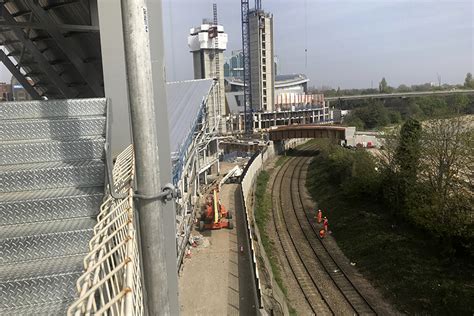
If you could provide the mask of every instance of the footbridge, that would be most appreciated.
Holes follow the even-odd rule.
[[[346,127],[337,126],[315,125],[305,124],[307,125],[297,125],[283,126],[271,129],[270,128],[269,135],[270,140],[275,141],[280,141],[288,139],[299,138],[323,138],[330,139],[336,141],[341,141],[346,139]]]

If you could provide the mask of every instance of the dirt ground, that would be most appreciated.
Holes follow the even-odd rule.
[[[246,241],[247,237],[243,220],[242,204],[237,184],[224,184],[221,189],[220,198],[224,206],[233,213],[234,223],[234,229],[230,230],[226,229],[202,232],[203,241],[202,245],[192,249],[191,258],[186,258],[183,264],[179,280],[180,305],[181,315],[256,315],[253,287],[253,277],[249,268],[250,260],[247,256],[248,243]],[[201,235],[201,232],[193,231],[191,235]],[[240,245],[245,250],[240,252]]]

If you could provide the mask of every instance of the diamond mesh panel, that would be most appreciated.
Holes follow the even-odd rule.
[[[31,194],[16,194],[16,200],[0,202],[0,225],[9,225],[23,223],[29,223],[39,221],[43,221],[81,217],[94,217],[98,214],[103,195],[101,188],[93,190],[89,189],[84,192],[72,190],[69,196],[62,190],[53,190],[45,192],[50,194],[37,195]]]
[[[80,272],[73,272],[75,273],[60,274],[42,278],[36,278],[12,281],[8,282],[0,283],[0,293],[3,293],[0,297],[0,309],[15,308],[22,307],[33,302],[37,304],[43,304],[60,300],[69,300],[74,298],[75,292],[74,283],[80,275]]]
[[[47,141],[7,142],[0,145],[0,151],[2,154],[0,164],[5,164],[28,163],[50,161],[78,160],[83,159],[102,159],[104,154],[104,147],[105,138],[83,138],[73,140],[63,141],[53,140]]]
[[[62,100],[40,101],[5,102],[2,102],[2,106],[0,108],[0,119],[30,118],[53,117],[79,116],[100,115],[104,115],[106,107],[106,99],[102,98],[96,98],[94,99],[78,99]]]
[[[58,139],[71,138],[83,136],[100,136],[105,135],[105,117],[90,117],[88,118],[78,118],[56,119],[9,120],[3,121],[0,125],[0,140],[12,140],[35,139]]]
[[[62,163],[19,165],[21,167],[15,166],[5,166],[0,169],[0,183],[8,183],[8,186],[4,185],[0,186],[0,192],[6,192],[47,189],[56,188],[78,186],[94,186],[102,184],[104,180],[104,165],[101,160],[94,161]]]
[[[27,236],[8,239],[0,240],[0,252],[2,255],[0,258],[0,264],[6,264],[30,260],[36,260],[51,257],[56,257],[68,255],[72,255],[87,252],[87,245],[93,234],[93,229],[84,229],[79,231],[72,231],[32,236]]]

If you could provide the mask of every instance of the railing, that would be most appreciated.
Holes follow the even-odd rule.
[[[112,172],[116,193],[123,198],[113,198],[110,194],[106,195],[105,200],[101,207],[97,225],[94,228],[94,235],[89,244],[89,251],[84,260],[84,273],[77,282],[78,299],[68,308],[68,315],[143,315],[144,311],[141,274],[139,256],[139,244],[137,238],[137,219],[133,198],[134,158],[133,148],[131,145],[118,156]]]

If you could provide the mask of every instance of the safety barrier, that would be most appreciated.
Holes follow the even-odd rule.
[[[112,172],[116,191],[122,198],[113,198],[110,194],[105,196],[105,200],[101,207],[98,217],[98,222],[94,228],[94,235],[89,244],[89,252],[84,260],[85,271],[77,282],[78,299],[68,308],[68,315],[143,315],[143,299],[141,274],[139,258],[139,246],[137,238],[137,217],[135,213],[132,184],[134,176],[134,157],[133,148],[130,144],[117,158]]]

